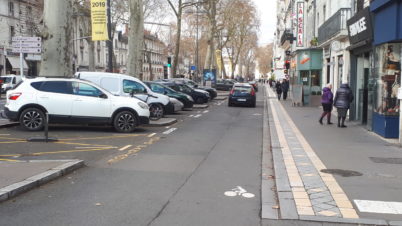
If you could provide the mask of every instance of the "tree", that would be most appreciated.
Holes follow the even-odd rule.
[[[129,41],[129,53],[127,65],[128,73],[133,76],[141,78],[142,66],[142,57],[144,38],[144,21],[143,8],[143,4],[142,0],[130,0],[130,18]]]
[[[271,71],[272,67],[273,48],[273,44],[271,42],[270,44],[257,48],[257,54],[256,56],[258,64],[258,69],[261,74],[266,75]]]
[[[52,0],[45,0],[44,4],[43,29],[41,36],[43,40],[43,49],[40,76],[47,76],[68,77],[72,77],[72,71],[71,50],[69,46],[70,42],[72,39],[72,2],[69,0],[60,0],[56,1]]]
[[[190,2],[192,1],[187,2],[183,2],[183,0],[177,0],[177,2],[173,2],[172,0],[167,0],[176,17],[177,21],[176,23],[177,27],[177,31],[175,45],[175,49],[173,62],[172,71],[173,76],[177,75],[176,74],[179,59],[180,46],[181,34],[182,24],[182,20],[183,10],[188,7],[194,6],[195,5],[199,3],[197,2]]]

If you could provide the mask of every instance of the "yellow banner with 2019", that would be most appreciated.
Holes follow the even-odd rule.
[[[107,6],[106,1],[108,0],[91,0],[91,13],[92,35],[92,40],[95,41],[109,40],[108,34],[107,13]]]

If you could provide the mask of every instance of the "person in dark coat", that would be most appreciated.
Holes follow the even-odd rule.
[[[338,127],[346,128],[344,127],[346,127],[344,123],[346,118],[347,112],[350,107],[350,103],[353,101],[354,97],[352,92],[348,84],[342,84],[338,90],[337,90],[334,101],[334,105],[337,109],[338,115]]]
[[[277,95],[278,95],[278,100],[282,99],[281,98],[282,92],[282,85],[280,81],[277,81],[275,86]]]
[[[289,88],[289,81],[286,79],[284,79],[282,83],[282,90],[283,96],[283,100],[286,100],[287,98],[287,96]]]
[[[323,88],[323,92],[321,101],[323,109],[323,112],[319,120],[319,122],[322,126],[323,124],[323,119],[326,115],[327,117],[327,124],[330,125],[334,123],[331,123],[331,116],[333,101],[333,94],[331,90],[332,88],[332,84],[327,84],[327,86]]]

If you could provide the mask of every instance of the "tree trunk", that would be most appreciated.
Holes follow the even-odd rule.
[[[89,71],[95,71],[95,42],[91,40],[88,40],[89,48],[88,52],[89,62]]]
[[[214,36],[216,33],[216,0],[210,0],[209,5],[210,3],[210,10],[208,18],[209,20],[209,27],[208,42],[208,46],[205,63],[204,65],[204,69],[213,69],[214,61],[214,55],[215,55],[214,51],[215,47]]]
[[[143,4],[142,0],[130,0],[130,18],[129,41],[129,55],[127,65],[128,63],[128,71],[129,75],[136,77],[141,77],[142,67],[142,59],[144,32],[144,27]]]
[[[173,58],[172,72],[171,76],[174,78],[177,72],[177,68],[179,59],[180,45],[181,36],[182,18],[182,0],[179,0],[179,5],[177,17],[177,31],[175,48],[174,59]]]
[[[72,45],[72,38],[73,30],[71,26],[73,24],[72,17],[72,2],[68,0],[45,0],[44,5],[44,28],[42,33],[43,43],[43,49],[40,76],[72,77],[73,72],[71,56],[72,54],[72,49],[70,45]]]

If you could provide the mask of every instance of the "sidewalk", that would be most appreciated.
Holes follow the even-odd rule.
[[[276,186],[279,202],[279,214],[281,219],[294,219],[316,221],[386,225],[402,225],[402,149],[385,141],[359,125],[349,123],[347,128],[339,128],[335,125],[319,125],[318,119],[321,112],[321,108],[297,107],[291,107],[291,101],[283,101],[279,102],[271,89],[267,88],[267,103],[272,152],[274,164]]]
[[[0,202],[5,201],[34,188],[42,185],[50,181],[67,174],[85,165],[84,162],[80,160],[48,160],[50,161],[43,160],[19,161],[7,159],[0,159]]]

